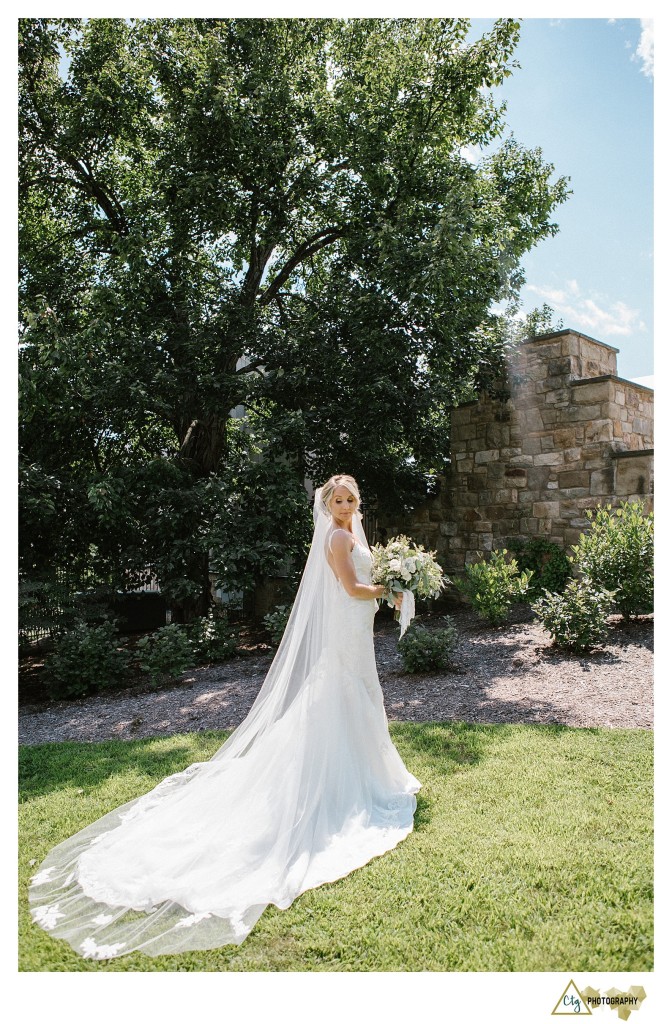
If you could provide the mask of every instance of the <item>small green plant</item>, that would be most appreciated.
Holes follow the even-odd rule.
[[[189,667],[194,664],[194,657],[187,630],[179,624],[174,623],[162,627],[140,639],[136,646],[137,653],[141,670],[148,674],[150,683],[155,686],[163,677],[176,678]]]
[[[509,548],[514,555],[521,571],[529,571],[533,574],[525,597],[530,600],[540,597],[545,590],[560,592],[571,575],[571,562],[564,550],[558,545],[542,537],[523,540],[518,538],[509,542]]]
[[[229,624],[225,616],[218,617],[211,615],[198,618],[187,627],[187,630],[195,660],[199,663],[217,662],[227,660],[235,655],[237,648],[237,633]]]
[[[520,572],[515,558],[507,558],[508,549],[492,550],[490,561],[483,561],[466,566],[464,579],[454,581],[457,588],[464,593],[472,606],[480,616],[493,625],[498,625],[504,622],[512,603],[526,595],[532,575],[532,571]]]
[[[572,561],[583,577],[591,582],[594,587],[615,592],[615,608],[627,620],[633,615],[650,613],[653,609],[654,577],[653,513],[645,514],[643,502],[636,500],[613,510],[610,504],[585,512],[590,524],[588,529],[579,539],[579,543],[571,548],[574,553]]]
[[[56,638],[53,652],[44,660],[48,676],[47,688],[52,696],[58,698],[78,697],[121,682],[126,672],[130,658],[127,651],[119,647],[117,629],[112,621],[93,626],[80,622]]]
[[[555,645],[576,652],[586,650],[600,642],[607,633],[607,617],[613,605],[614,594],[586,582],[573,579],[566,586],[562,593],[556,594],[546,591],[544,595],[532,604],[532,609],[538,619],[551,635]]]
[[[272,644],[275,646],[279,645],[287,625],[292,605],[276,605],[273,610],[265,615],[263,621],[266,628],[270,636]]]
[[[399,642],[398,646],[402,659],[404,671],[410,673],[427,672],[436,669],[445,669],[450,662],[450,657],[456,646],[458,639],[457,630],[450,616],[443,616],[445,625],[441,628],[429,629],[415,621],[409,627]]]

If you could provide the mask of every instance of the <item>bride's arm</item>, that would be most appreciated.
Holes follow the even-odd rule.
[[[384,597],[385,589],[382,585],[370,585],[360,583],[357,579],[351,553],[352,545],[352,535],[344,530],[335,530],[331,539],[331,550],[337,575],[340,579],[347,593],[351,596],[368,600]]]

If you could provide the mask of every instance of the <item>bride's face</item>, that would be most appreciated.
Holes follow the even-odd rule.
[[[340,485],[334,491],[330,505],[330,509],[333,519],[337,522],[339,526],[349,529],[352,517],[357,508],[357,499],[347,487]]]

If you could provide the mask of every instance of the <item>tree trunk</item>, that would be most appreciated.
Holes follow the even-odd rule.
[[[189,423],[181,443],[178,461],[188,466],[195,477],[203,477],[218,471],[226,451],[226,436],[227,418],[215,415],[205,417],[195,418]],[[196,597],[177,602],[173,607],[174,621],[187,623],[198,617],[207,615],[213,601],[209,572],[209,554],[196,555],[189,577],[201,585],[200,594]]]
[[[222,458],[226,450],[226,431],[228,419],[217,415],[194,418],[189,424],[181,444],[178,459],[189,463],[196,475],[203,476],[218,470]]]
[[[171,606],[171,618],[173,622],[184,624],[192,622],[195,618],[207,616],[213,601],[209,570],[209,556],[207,552],[198,556],[194,563],[190,577],[201,584],[201,590],[197,596],[174,602]]]

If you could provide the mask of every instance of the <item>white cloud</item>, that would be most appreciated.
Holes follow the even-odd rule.
[[[631,59],[639,58],[642,63],[640,70],[648,77],[653,78],[654,74],[654,49],[653,26],[653,19],[640,19],[640,37],[636,52],[633,54]]]
[[[633,382],[654,389],[654,375],[645,376],[636,378],[632,378]]]
[[[602,296],[594,294],[584,295],[575,279],[570,279],[563,290],[546,286],[527,285],[527,289],[551,305],[557,314],[561,316],[567,327],[584,331],[601,340],[616,336],[628,336],[647,328],[638,311],[621,301],[609,302]]]

